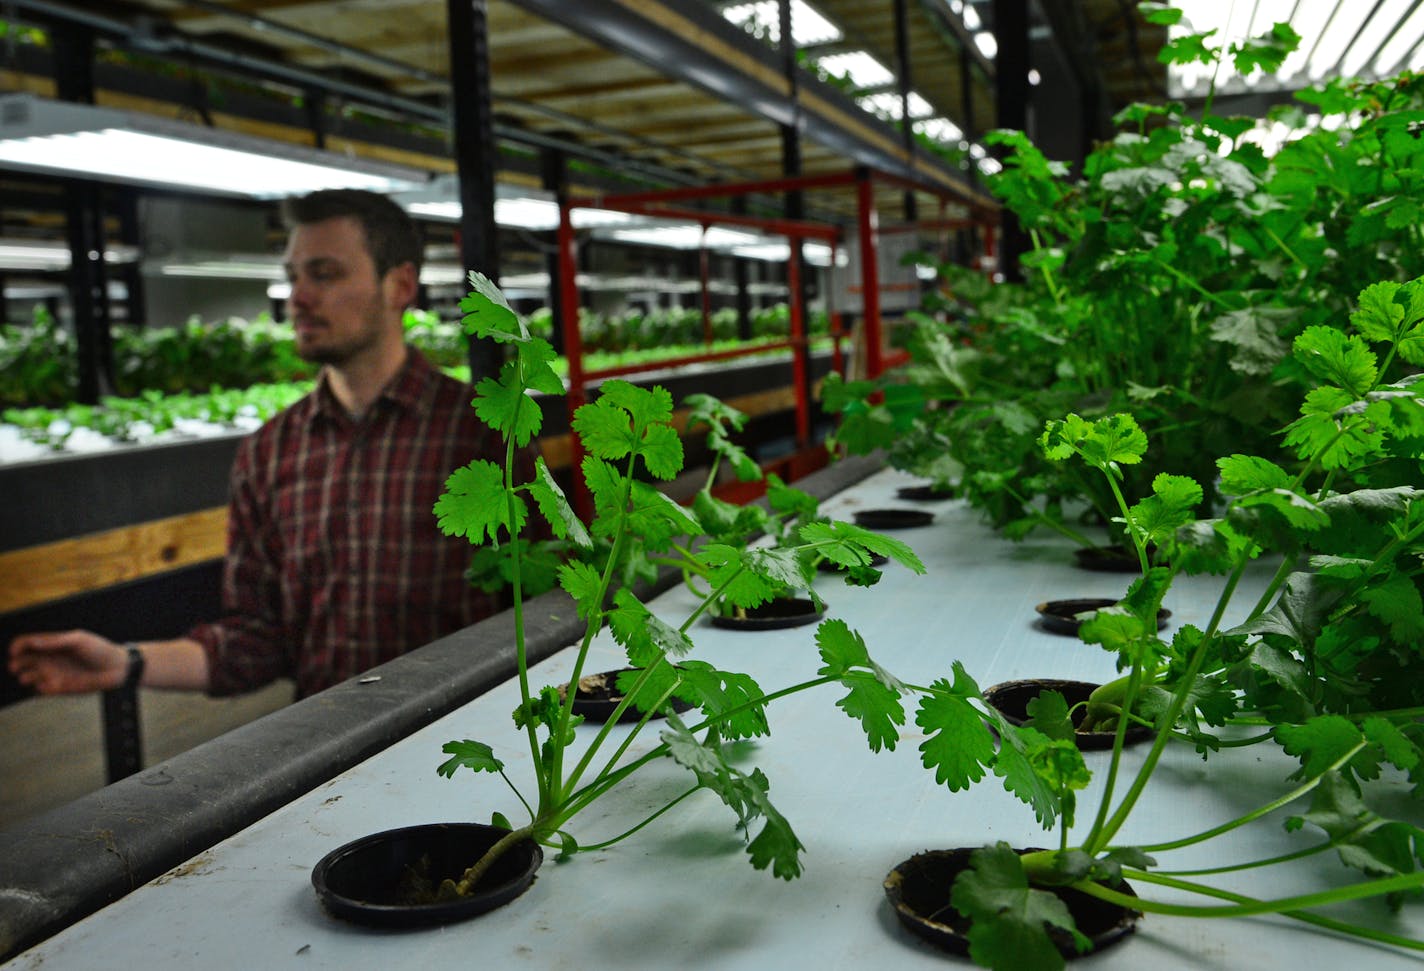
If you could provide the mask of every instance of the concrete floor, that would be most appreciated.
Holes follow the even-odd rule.
[[[30,699],[0,709],[0,828],[65,803],[106,785],[101,704],[98,696],[57,696]],[[197,693],[141,690],[139,702],[145,765],[153,765],[290,703],[293,689],[291,681],[281,681],[257,692],[235,698],[211,699]]]

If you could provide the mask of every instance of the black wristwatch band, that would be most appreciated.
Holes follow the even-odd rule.
[[[124,646],[128,654],[128,664],[124,681],[120,687],[125,690],[136,688],[141,682],[147,660],[135,642],[128,642]]]

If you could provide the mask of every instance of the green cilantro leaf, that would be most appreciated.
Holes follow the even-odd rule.
[[[542,456],[535,460],[535,478],[528,488],[543,516],[556,536],[568,539],[583,549],[592,549],[593,542],[582,522],[575,513]]]
[[[1343,389],[1356,398],[1361,397],[1373,387],[1377,376],[1377,363],[1374,355],[1359,337],[1348,335],[1332,327],[1316,325],[1309,327],[1296,338],[1294,344],[1294,357],[1314,374],[1327,383]]]
[[[501,527],[512,536],[522,530],[527,518],[527,509],[521,497],[512,497],[515,521],[511,529],[502,470],[491,461],[476,460],[452,473],[445,483],[445,490],[434,506],[438,526],[446,535],[466,537],[472,544],[479,545],[485,541],[496,542]]]
[[[609,625],[615,639],[626,649],[630,662],[637,667],[650,667],[665,656],[682,657],[691,652],[693,645],[687,635],[653,615],[637,597],[624,587],[614,595],[615,608],[609,613]]]
[[[603,581],[595,567],[582,561],[574,560],[563,565],[559,570],[560,585],[576,601],[578,617],[585,619],[590,618],[602,608],[599,595]]]
[[[1034,969],[1038,971],[1061,971],[1065,960],[1047,932],[1047,926],[1055,927],[1071,934],[1079,952],[1087,950],[1091,944],[1077,929],[1066,905],[1054,894],[1031,886],[1018,856],[1006,842],[973,851],[970,866],[955,879],[950,900],[956,909],[970,919],[970,957],[981,966],[1004,969]]]
[[[529,336],[527,328],[518,315],[510,306],[500,289],[485,276],[475,271],[469,271],[468,279],[472,292],[460,300],[460,309],[466,312],[462,320],[466,333],[477,337],[491,339],[502,343],[527,340]]]
[[[925,768],[935,769],[936,782],[956,791],[967,788],[984,777],[995,758],[994,738],[980,712],[968,699],[980,696],[978,688],[959,662],[954,662],[954,684],[944,679],[935,680],[930,691],[920,699],[915,721],[927,734],[919,749]]]
[[[498,772],[503,770],[503,763],[494,756],[492,748],[484,743],[469,740],[445,742],[441,750],[452,757],[440,765],[437,770],[438,774],[450,779],[460,767],[465,767],[478,772]]]

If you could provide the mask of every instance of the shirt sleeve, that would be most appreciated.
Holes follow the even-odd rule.
[[[259,435],[252,435],[240,446],[231,475],[227,533],[227,551],[224,565],[222,594],[223,618],[194,628],[187,635],[202,645],[207,657],[209,676],[208,694],[215,696],[232,695],[256,689],[292,672],[284,645],[291,642],[281,623],[281,560],[270,507],[271,495],[257,480]]]

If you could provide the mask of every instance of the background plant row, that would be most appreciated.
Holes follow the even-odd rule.
[[[213,390],[310,380],[315,370],[296,355],[292,329],[264,313],[250,320],[235,317],[220,321],[204,321],[195,316],[178,327],[136,327],[119,325],[113,328],[114,377],[118,396],[153,401],[152,393],[201,395]],[[74,401],[78,383],[75,336],[40,307],[30,325],[0,325],[0,406],[12,408],[62,408]],[[600,314],[581,309],[580,322],[585,351],[634,355],[629,360],[602,360],[596,367],[647,360],[636,352],[688,353],[687,348],[705,342],[701,310],[674,308],[646,313]],[[407,338],[438,366],[456,368],[466,361],[466,342],[458,323],[443,321],[432,312],[412,311],[406,314]],[[751,318],[752,339],[784,338],[789,332],[789,311],[784,303],[756,311]],[[714,341],[738,340],[738,312],[726,307],[710,316]],[[531,327],[547,340],[553,336],[553,318],[548,308],[531,315]],[[811,333],[827,332],[826,315],[817,313],[810,322]]]

